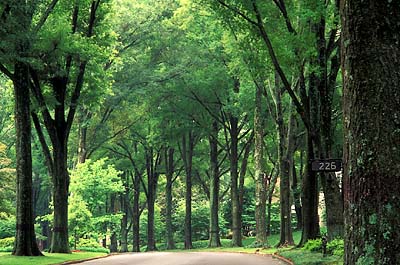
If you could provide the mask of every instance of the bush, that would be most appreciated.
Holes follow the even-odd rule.
[[[0,252],[12,252],[13,251],[13,247],[7,247],[3,248],[0,248]]]
[[[339,238],[331,241],[327,244],[327,252],[330,254],[338,256],[344,256],[344,240]]]
[[[15,222],[16,222],[15,218],[12,218],[10,217],[6,219],[1,219],[1,216],[0,219],[0,239],[2,238],[6,238],[14,236],[16,231],[16,227]]]
[[[316,239],[314,240],[308,240],[305,244],[302,249],[305,250],[313,251],[314,252],[321,252],[322,250],[322,240],[320,239]]]
[[[83,251],[90,252],[105,253],[109,254],[110,253],[109,249],[108,249],[101,247],[79,247],[78,250]]]
[[[15,241],[14,237],[9,237],[1,239],[0,240],[0,248],[7,248],[11,247],[11,249],[14,245],[14,241]]]

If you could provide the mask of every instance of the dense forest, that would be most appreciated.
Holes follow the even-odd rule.
[[[400,264],[400,194],[400,5],[400,1],[325,0],[278,0],[268,1],[246,0],[40,0],[16,1],[2,0],[0,6],[0,247],[8,241],[15,256],[39,256],[45,250],[51,253],[70,253],[72,249],[104,247],[113,252],[135,252],[177,248],[182,242],[184,250],[195,248],[195,242],[206,240],[209,248],[221,247],[221,239],[229,239],[231,247],[242,247],[245,239],[255,237],[251,244],[255,248],[271,248],[268,235],[279,234],[277,247],[302,246],[313,241],[344,242],[344,264]],[[297,230],[301,236],[298,241],[293,238]]]

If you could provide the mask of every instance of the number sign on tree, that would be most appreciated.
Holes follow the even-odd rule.
[[[317,159],[311,161],[311,167],[313,171],[322,172],[332,172],[341,171],[342,169],[342,160],[340,159]]]

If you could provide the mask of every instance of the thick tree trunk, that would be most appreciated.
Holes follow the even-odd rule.
[[[278,154],[280,178],[280,216],[281,220],[280,225],[280,241],[277,246],[285,246],[294,244],[291,225],[291,212],[290,189],[290,159],[292,155],[293,143],[292,135],[293,133],[293,119],[290,107],[289,110],[290,119],[287,131],[284,126],[284,121],[282,103],[282,90],[280,87],[280,80],[277,72],[275,75],[275,96],[274,100],[276,107],[276,126],[279,146],[278,149]]]
[[[313,171],[311,169],[310,163],[306,163],[305,169],[305,173],[303,177],[302,194],[302,207],[303,225],[302,236],[301,240],[299,244],[301,246],[305,244],[309,239],[313,239],[317,238],[320,234],[319,220],[318,211],[318,185],[316,173]],[[307,157],[306,161],[314,160],[314,151],[311,137],[309,132],[307,130]]]
[[[174,234],[172,222],[172,211],[173,207],[172,196],[172,191],[174,170],[174,149],[170,147],[165,151],[165,153],[166,173],[166,177],[167,181],[166,186],[166,239],[167,249],[175,249]]]
[[[255,141],[254,161],[255,165],[255,197],[256,205],[255,210],[256,232],[256,243],[262,246],[268,245],[267,241],[266,232],[266,191],[267,187],[266,176],[264,168],[264,152],[263,148],[264,142],[263,138],[264,136],[264,127],[262,115],[262,92],[258,85],[256,89],[254,123]]]
[[[53,198],[54,210],[53,229],[51,246],[49,252],[52,253],[70,253],[68,235],[68,204],[69,176],[67,168],[67,148],[66,137],[63,136],[64,131],[62,131],[60,136],[57,137],[59,142],[53,144],[53,161],[54,165],[52,170],[53,174]]]
[[[218,131],[219,131],[217,122],[215,120],[212,125],[213,128],[212,133],[213,135],[209,136],[210,150],[210,173],[211,177],[210,182],[210,213],[209,236],[209,242],[208,246],[211,248],[219,247],[221,246],[219,230],[220,230],[219,223],[219,179],[220,181],[218,162],[218,142],[217,144]]]
[[[17,192],[16,227],[15,244],[12,254],[18,256],[38,256],[42,255],[37,245],[34,227],[34,222],[32,198],[32,167],[31,144],[30,98],[29,97],[29,69],[27,64],[22,62],[17,62],[15,65],[14,74],[15,78],[14,83],[15,115],[16,143],[16,163],[17,183],[16,194]],[[26,43],[21,43],[16,49],[21,53],[26,52],[27,47]]]
[[[344,170],[345,232],[345,264],[400,264],[400,221],[399,217],[400,213],[400,88],[400,1],[374,1],[344,0],[341,7],[342,21],[342,64],[344,87],[344,122],[345,134],[344,157]]]

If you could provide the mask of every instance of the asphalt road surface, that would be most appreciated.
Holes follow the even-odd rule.
[[[81,263],[87,265],[287,265],[287,263],[275,258],[268,256],[234,253],[195,252],[181,252],[177,253],[169,252],[151,252],[149,253],[140,253],[122,254],[85,262]]]

